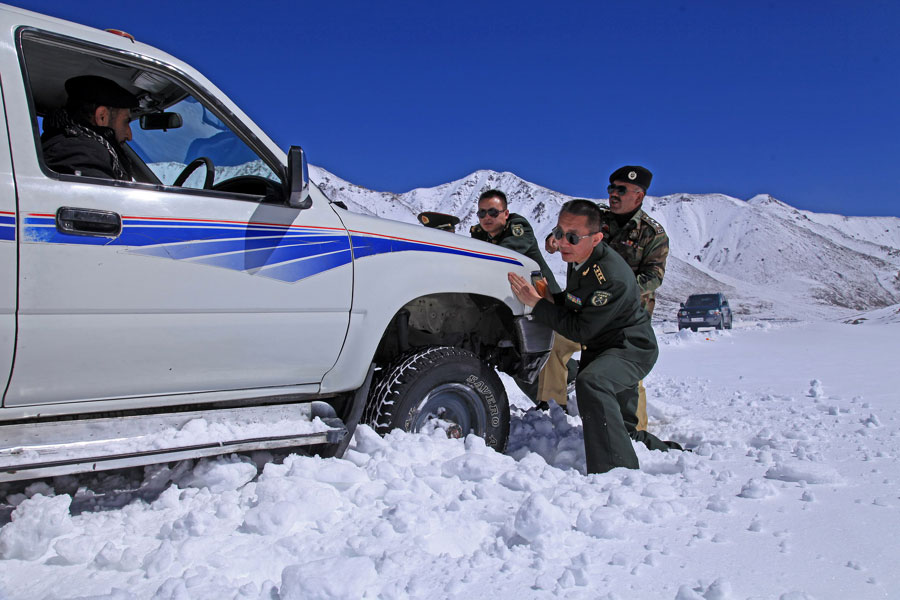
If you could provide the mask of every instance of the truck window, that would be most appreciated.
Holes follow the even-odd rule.
[[[130,145],[164,185],[172,185],[177,177],[191,161],[201,157],[210,158],[215,170],[213,185],[238,176],[255,175],[280,183],[279,179],[258,155],[207,108],[191,95],[167,108],[166,112],[179,114],[183,126],[173,129],[142,130],[137,123],[132,127],[133,139]],[[188,177],[183,187],[201,188],[205,177],[205,167],[200,167]]]
[[[51,176],[88,178],[99,185],[116,179],[116,184],[149,185],[176,193],[191,189],[249,196],[249,201],[283,202],[282,180],[273,168],[282,169],[273,156],[264,157],[247,142],[253,135],[240,133],[228,124],[216,99],[202,96],[198,86],[152,64],[144,64],[132,55],[119,55],[115,50],[32,30],[20,32],[20,50],[25,68],[26,86],[30,94],[37,149],[42,168]],[[134,101],[127,119],[104,130],[93,109],[75,109],[71,100],[74,87],[66,83],[85,76],[100,78]],[[178,126],[142,128],[142,116],[160,117],[172,112],[180,117]],[[112,107],[107,120],[111,121],[122,109]]]
[[[685,304],[685,307],[690,308],[715,308],[719,306],[719,300],[717,294],[703,294],[701,295],[691,295]]]

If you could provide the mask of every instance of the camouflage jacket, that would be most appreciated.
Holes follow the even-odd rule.
[[[601,230],[604,235],[604,241],[625,260],[635,274],[640,292],[642,306],[652,315],[655,302],[655,290],[662,284],[669,247],[669,239],[662,226],[640,209],[621,228],[616,221],[616,215],[601,205]]]
[[[489,236],[478,223],[470,228],[471,237],[513,250],[530,258],[537,262],[543,277],[547,280],[550,293],[555,295],[562,290],[557,283],[553,274],[541,253],[531,225],[523,216],[511,212],[505,227],[496,237]]]

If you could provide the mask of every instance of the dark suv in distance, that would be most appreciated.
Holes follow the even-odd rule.
[[[700,327],[714,327],[718,329],[731,329],[733,320],[732,313],[727,300],[722,293],[713,293],[711,294],[695,294],[688,297],[687,301],[680,304],[681,308],[678,312],[678,327],[679,331],[686,328],[696,331]]]

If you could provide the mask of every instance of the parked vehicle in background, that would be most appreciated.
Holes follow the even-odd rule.
[[[295,145],[286,154],[219,89],[192,67],[121,32],[95,29],[0,5],[0,390],[0,481],[133,466],[258,449],[311,446],[323,455],[341,456],[358,422],[368,423],[379,432],[441,428],[454,438],[474,433],[502,452],[509,433],[508,400],[497,370],[531,381],[542,367],[552,342],[552,331],[530,320],[529,310],[510,293],[507,271],[527,278],[539,265],[517,252],[441,231],[349,212],[309,181],[305,153]],[[67,103],[66,81],[86,74],[111,80],[139,100],[130,113],[132,141],[122,146],[134,176],[115,180],[53,170],[44,156],[40,134]],[[299,110],[291,118],[316,118]]]
[[[699,327],[714,327],[718,329],[732,329],[733,316],[727,300],[722,293],[711,293],[709,294],[696,294],[689,296],[686,302],[682,303],[678,315],[678,327],[679,331],[686,328],[697,331]]]

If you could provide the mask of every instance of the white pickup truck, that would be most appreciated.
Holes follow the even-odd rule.
[[[496,369],[531,381],[546,359],[553,333],[533,322],[509,290],[507,271],[527,276],[538,266],[522,255],[451,233],[352,213],[333,203],[308,179],[305,156],[298,146],[285,153],[218,89],[191,66],[119,32],[103,31],[0,5],[0,381],[0,482],[124,467],[258,449],[303,447],[331,456],[342,454],[358,422],[370,423],[380,432],[441,427],[455,437],[473,432],[498,449],[504,449],[509,429],[508,400]],[[67,103],[65,81],[80,75],[107,77],[140,99],[130,121],[134,139],[124,147],[135,172],[130,182],[55,172],[44,160],[41,139],[44,120]]]

